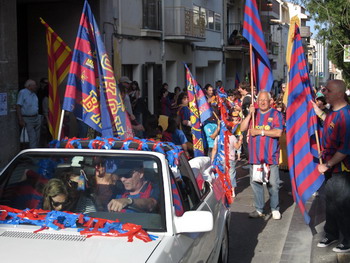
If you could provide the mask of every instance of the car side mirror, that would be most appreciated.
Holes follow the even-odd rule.
[[[175,216],[174,221],[175,226],[175,230],[177,234],[182,233],[206,232],[213,230],[213,216],[211,212],[207,211],[188,211],[183,214],[183,215],[179,217]]]

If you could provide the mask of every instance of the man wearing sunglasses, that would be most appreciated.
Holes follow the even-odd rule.
[[[108,210],[116,212],[154,212],[158,206],[159,194],[159,189],[153,185],[150,181],[146,180],[143,168],[136,168],[138,169],[133,169],[129,172],[125,174],[119,175],[120,179],[124,186],[125,190],[123,194],[118,195],[108,203]]]

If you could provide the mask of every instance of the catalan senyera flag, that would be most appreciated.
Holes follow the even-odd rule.
[[[46,28],[46,38],[48,57],[48,73],[49,95],[49,114],[48,116],[49,120],[48,124],[50,133],[54,139],[58,139],[59,128],[59,124],[61,112],[60,98],[59,96],[58,87],[62,82],[68,74],[70,65],[72,58],[72,51],[66,44],[53,30],[42,18],[40,18],[41,22]]]
[[[210,117],[212,113],[211,108],[207,101],[203,91],[202,91],[197,82],[193,77],[189,69],[185,63],[186,72],[187,88],[187,92],[189,100],[189,107],[191,114],[190,120],[192,124],[191,130],[192,130],[193,145],[194,155],[195,157],[204,155],[204,148],[203,137],[204,135],[202,131],[202,124]]]
[[[286,114],[286,133],[289,173],[290,173],[293,196],[301,211],[307,224],[310,222],[310,218],[306,210],[305,205],[306,201],[318,190],[324,181],[324,175],[320,174],[317,169],[318,159],[318,155],[315,137],[318,129],[317,118],[311,103],[313,99],[313,91],[311,87],[309,77],[306,60],[298,25],[296,23],[295,28],[294,41],[289,66],[290,64],[289,81],[288,98]]]
[[[264,35],[262,29],[260,18],[257,5],[255,0],[246,0],[245,7],[244,18],[243,31],[243,35],[248,41],[252,46],[253,51],[251,55],[252,55],[252,63],[253,73],[255,85],[258,91],[263,90],[270,92],[274,80],[272,73],[270,63],[267,52]]]
[[[97,131],[101,133],[103,137],[118,137],[125,139],[133,136],[131,124],[120,93],[117,87],[112,66],[105,49],[97,24],[87,1],[85,1],[74,49],[63,106],[63,110],[74,112],[75,116]]]

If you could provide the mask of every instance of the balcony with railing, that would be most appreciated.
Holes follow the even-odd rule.
[[[165,36],[165,39],[179,41],[184,42],[201,41],[205,41],[205,34],[206,30],[205,23],[205,17],[192,9],[187,8],[183,7],[166,7],[164,16],[165,24],[164,32]]]
[[[227,26],[227,42],[226,49],[233,50],[240,50],[248,47],[250,45],[249,44],[246,39],[242,36],[242,32],[243,26],[241,23],[228,23]]]
[[[310,26],[301,26],[300,29],[300,35],[303,39],[304,37],[306,38],[311,36]]]

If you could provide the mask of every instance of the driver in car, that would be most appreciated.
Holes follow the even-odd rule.
[[[120,179],[123,184],[125,188],[125,193],[118,195],[108,203],[108,210],[116,212],[155,212],[157,208],[158,204],[159,196],[159,189],[153,185],[150,181],[146,180],[143,168],[138,168],[130,170],[130,172],[123,175],[120,175]]]

